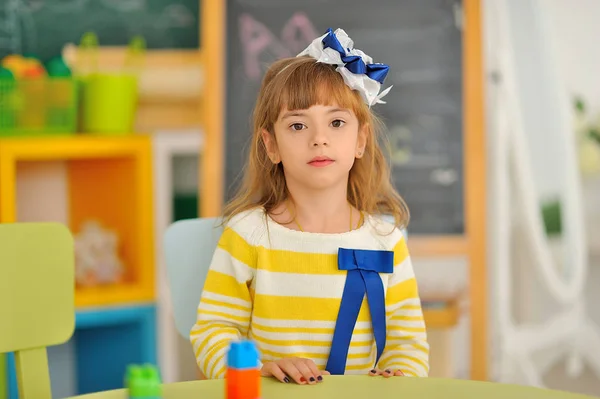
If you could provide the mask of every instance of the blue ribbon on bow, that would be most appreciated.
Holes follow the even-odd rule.
[[[379,63],[365,64],[361,57],[357,55],[346,55],[346,51],[339,41],[331,28],[329,28],[326,35],[322,41],[324,48],[332,48],[340,54],[342,62],[344,63],[346,68],[351,72],[355,74],[365,74],[370,78],[377,81],[382,85],[389,71],[389,65]]]
[[[393,252],[380,250],[363,250],[339,248],[338,253],[338,269],[348,271],[332,342],[331,349],[326,368],[333,375],[339,375],[344,374],[350,344],[354,329],[365,294],[366,294],[371,316],[372,327],[377,349],[377,356],[375,364],[378,362],[386,343],[386,321],[385,298],[382,280],[379,273],[393,273]]]

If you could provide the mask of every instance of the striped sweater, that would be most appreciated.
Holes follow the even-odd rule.
[[[428,357],[429,349],[417,285],[405,240],[401,231],[377,217],[367,215],[361,227],[346,233],[330,234],[302,232],[286,228],[265,215],[264,210],[257,208],[235,216],[225,228],[213,257],[197,311],[197,321],[191,331],[190,336],[199,368],[207,378],[223,378],[226,370],[226,352],[230,341],[245,338],[252,339],[258,345],[262,363],[292,356],[312,359],[320,369],[324,369],[327,362],[347,272],[338,270],[337,257],[339,247],[394,251],[394,270],[392,274],[380,274],[384,288],[387,331],[384,351],[376,366],[376,346],[371,327],[369,307],[364,298],[352,337],[345,369],[345,374],[366,374],[373,368],[400,370],[409,376],[427,376],[429,369]]]

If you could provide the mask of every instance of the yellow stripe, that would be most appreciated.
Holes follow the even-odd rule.
[[[400,307],[401,308],[396,311],[414,310],[421,310],[421,306],[417,304],[418,305],[404,305]]]
[[[426,329],[423,327],[417,327],[399,326],[388,326],[388,330],[398,331],[405,332],[426,332]]]
[[[267,355],[272,357],[276,359],[280,359],[286,357],[296,357],[310,359],[328,359],[329,355],[322,353],[297,352],[289,353],[285,353],[273,351],[261,348],[260,351],[263,355]],[[371,357],[371,353],[348,353],[348,359],[358,359],[367,358]]]
[[[387,288],[386,303],[389,306],[400,302],[407,299],[419,297],[417,283],[415,278],[411,278],[395,285]]]
[[[399,340],[394,339],[388,339],[389,345],[386,345],[385,350],[385,351],[392,350],[397,347],[408,347],[412,349],[417,349],[422,352],[426,354],[427,354],[429,353],[429,349],[419,343],[413,342],[408,341],[410,340],[405,340],[402,336],[402,339],[403,343],[393,344]]]
[[[215,375],[215,378],[220,376],[225,373],[227,369],[227,365],[225,365],[227,364],[223,365]]]
[[[418,358],[411,356],[403,354],[402,357],[402,358],[406,359],[411,360],[416,363],[420,365],[425,369],[429,368],[428,367],[428,364],[422,360]]]
[[[412,335],[405,336],[403,335],[397,338],[399,338],[403,339],[403,340],[415,342],[421,341],[421,339],[416,337],[417,336],[410,336]]]
[[[190,336],[196,341],[205,331],[212,329],[219,329],[223,330],[227,332],[240,333],[245,336],[248,330],[248,329],[242,327],[244,326],[236,325],[235,327],[229,322],[207,321],[203,321],[201,320],[196,323],[195,327],[198,327],[191,332]]]
[[[400,370],[405,374],[411,374],[414,376],[418,375],[418,373],[414,367],[408,364],[401,362],[395,362],[385,366],[386,369],[391,369]]]
[[[218,327],[217,323],[207,323],[201,327],[192,331],[190,335],[196,339],[207,330]],[[202,322],[196,324],[197,326],[202,324]]]
[[[198,314],[202,316],[208,315],[215,316],[221,318],[228,319],[245,324],[245,325],[249,324],[250,320],[250,316],[245,316],[245,317],[234,315],[228,313],[205,310],[200,310],[199,309]]]
[[[233,276],[213,270],[209,270],[203,290],[230,297],[242,299],[251,303],[251,299],[247,284],[238,282]]]
[[[403,361],[410,360],[416,363],[426,369],[429,367],[426,361],[423,360],[410,355],[406,354],[406,352],[392,351],[381,357],[380,363],[385,364],[390,364],[403,363]]]
[[[232,257],[250,267],[255,269],[256,263],[256,248],[249,244],[247,241],[231,228],[226,227],[223,232],[221,237],[218,243],[218,247],[228,252]]]
[[[204,348],[208,343],[210,339],[211,336],[219,335],[219,331],[215,331],[210,334],[208,334],[205,338],[200,344],[197,349],[196,348],[195,355],[196,359],[199,359],[200,355],[204,349]]]
[[[393,249],[394,255],[394,265],[398,265],[408,258],[409,254],[409,253],[406,242],[402,236],[399,241],[396,244]]]
[[[297,345],[305,346],[322,347],[329,347],[331,344],[331,340],[326,341],[306,340],[278,340],[270,339],[254,335],[254,337],[256,340],[265,344],[287,347]],[[366,346],[368,347],[373,345],[373,341],[352,341],[350,347],[361,347]]]
[[[336,322],[339,311],[340,298],[326,298],[292,297],[265,295],[256,293],[253,315],[259,317],[267,319],[317,321],[329,321]],[[370,316],[367,301],[363,300],[357,322],[370,322]]]
[[[228,303],[228,302],[214,300],[203,297],[201,300],[201,303],[218,306],[226,307],[232,309],[240,310],[246,312],[251,312],[251,307]]]
[[[252,328],[257,330],[261,330],[266,332],[285,333],[296,333],[319,334],[334,334],[334,328],[327,328],[295,327],[276,327],[266,326],[256,323],[254,320],[252,323]],[[353,334],[368,334],[372,333],[372,329],[355,329]]]
[[[268,249],[264,247],[258,247],[257,250],[260,261],[260,269],[271,272],[308,274],[321,275],[342,275],[347,272],[338,270],[337,258],[337,254],[308,253],[273,249]]]
[[[357,365],[347,365],[346,368],[347,371],[354,370],[354,371],[359,370],[365,370],[365,372],[372,369],[373,368],[371,363],[365,363],[367,364]]]
[[[413,316],[399,315],[393,315],[395,312],[399,311],[397,310],[394,312],[390,312],[386,313],[386,317],[390,317],[390,315],[394,316],[391,317],[393,320],[404,321],[411,321],[415,322],[422,321],[424,320],[422,316]]]
[[[236,335],[240,333],[236,330],[236,329],[229,327],[231,328],[222,328],[216,329],[212,332],[207,335],[198,347],[195,353],[196,358],[198,359],[205,347],[210,341],[212,338],[217,337],[222,334],[232,334]]]
[[[217,343],[210,348],[205,355],[205,359],[203,364],[203,368],[204,370],[208,370],[208,364],[209,362],[216,352],[229,345],[229,340],[225,340],[227,341],[222,341]],[[214,368],[214,363],[213,366]]]
[[[218,246],[228,252],[233,257],[239,261],[249,266],[254,268],[260,258],[260,269],[272,272],[287,273],[295,273],[321,275],[342,275],[347,272],[338,270],[338,257],[337,253],[330,254],[312,253],[272,249],[261,247],[255,247],[251,245],[243,238],[231,228],[226,228],[219,242]],[[395,265],[402,263],[409,255],[407,246],[405,241],[402,237],[393,248]]]
[[[218,364],[222,361],[226,354],[226,352],[222,354],[216,359],[216,360],[213,364],[209,373],[211,375],[213,375],[214,370],[217,365]]]

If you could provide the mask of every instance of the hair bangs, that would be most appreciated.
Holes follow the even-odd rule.
[[[278,78],[274,78],[274,85],[272,93],[274,94],[272,108],[277,116],[284,110],[304,110],[316,105],[335,106],[352,110],[357,117],[361,125],[366,122],[366,107],[359,93],[346,85],[342,77],[332,65],[316,62],[313,58],[299,57],[296,62],[289,64],[280,71]],[[275,123],[277,117],[269,122]]]

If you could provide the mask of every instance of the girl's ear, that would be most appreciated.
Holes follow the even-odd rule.
[[[356,148],[355,153],[355,157],[357,158],[361,158],[364,154],[366,146],[368,134],[369,134],[369,126],[366,124],[359,129]]]
[[[261,136],[266,148],[267,154],[272,162],[272,163],[277,164],[281,161],[279,155],[276,141],[274,135],[269,132],[265,129],[262,129]]]

